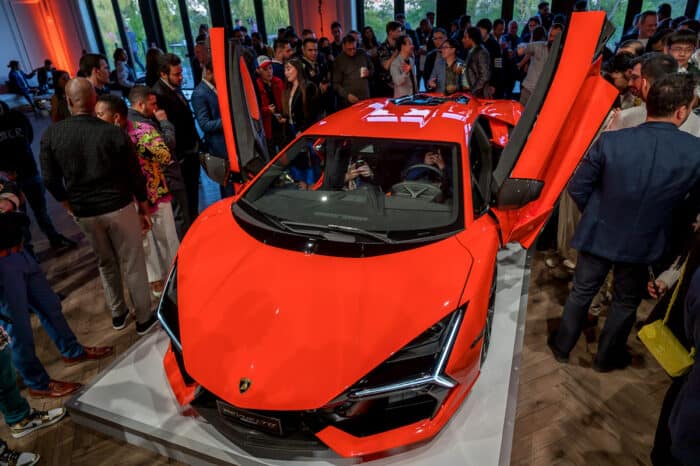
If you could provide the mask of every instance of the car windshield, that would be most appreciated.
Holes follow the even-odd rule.
[[[254,210],[258,218],[274,228],[295,232],[314,230],[318,232],[333,232],[361,237],[361,241],[380,241],[405,240],[450,233],[462,227],[461,204],[461,174],[460,151],[458,145],[439,142],[316,136],[307,136],[298,140],[261,175],[243,196],[240,206],[250,213]]]

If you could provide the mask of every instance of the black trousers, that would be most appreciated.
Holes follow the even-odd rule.
[[[672,455],[671,450],[671,434],[668,424],[673,406],[688,376],[681,376],[683,377],[674,378],[667,392],[663,401],[655,434],[654,441],[650,457],[653,466],[680,466],[681,463],[676,460]]]
[[[198,215],[199,211],[199,191],[200,165],[198,156],[196,154],[192,155],[189,155],[180,162],[187,198],[187,203],[189,222],[190,225]]]
[[[561,352],[569,354],[575,345],[583,329],[591,302],[603,284],[609,271],[613,268],[613,298],[605,324],[600,336],[596,361],[601,364],[611,363],[619,358],[625,351],[626,342],[635,322],[636,312],[643,296],[647,281],[647,267],[643,264],[617,263],[581,251],[578,256],[573,282],[573,288],[565,303],[561,325],[557,334],[556,345]]]

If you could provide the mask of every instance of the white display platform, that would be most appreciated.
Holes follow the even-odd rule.
[[[76,394],[67,405],[75,422],[132,444],[147,448],[169,457],[191,464],[279,465],[284,466],[311,465],[315,466],[356,464],[361,460],[336,457],[281,460],[254,457],[238,447],[207,423],[186,409],[184,415],[171,392],[161,363],[169,339],[161,329],[142,339],[89,385]],[[460,408],[442,431],[432,440],[393,455],[367,462],[373,466],[445,465],[484,466],[509,464],[517,398],[518,378],[526,309],[530,265],[528,252],[515,245],[510,245],[498,254],[498,276],[492,337],[488,357],[480,377]]]

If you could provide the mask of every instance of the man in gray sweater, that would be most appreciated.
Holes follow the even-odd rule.
[[[352,35],[347,35],[343,40],[342,45],[343,51],[335,60],[333,66],[333,87],[339,98],[339,107],[343,108],[370,97],[370,89],[369,80],[373,73],[373,66],[371,60],[363,50],[358,51],[356,40]]]

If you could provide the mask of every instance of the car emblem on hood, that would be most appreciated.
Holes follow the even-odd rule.
[[[252,383],[251,379],[245,378],[241,378],[239,384],[239,390],[241,394],[245,393],[250,387]]]

